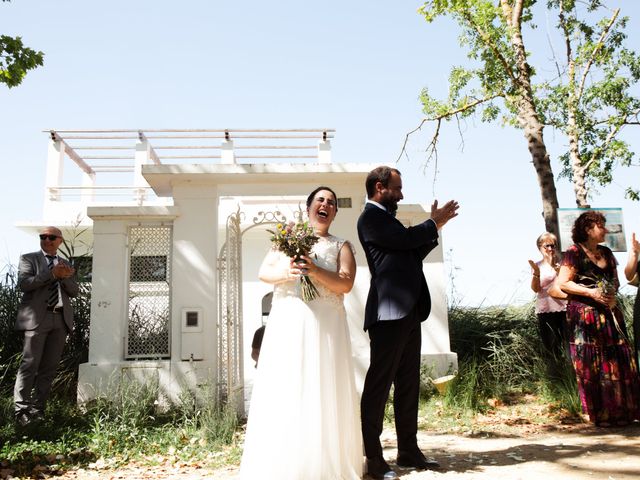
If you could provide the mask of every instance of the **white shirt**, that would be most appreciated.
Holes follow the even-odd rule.
[[[55,306],[55,308],[63,307],[61,290],[61,286],[58,278],[58,302]],[[58,264],[58,256],[54,254],[53,263],[54,266]],[[46,256],[52,256],[41,250],[48,264],[49,260]]]
[[[566,300],[557,299],[549,295],[548,291],[557,276],[555,269],[547,263],[542,261],[540,261],[535,263],[538,265],[540,272],[540,290],[537,294],[537,298],[535,308],[535,313],[543,313],[560,312],[566,310]]]

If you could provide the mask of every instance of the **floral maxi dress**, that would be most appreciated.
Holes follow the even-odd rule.
[[[583,412],[587,414],[590,421],[602,426],[615,425],[624,425],[634,420],[640,419],[640,380],[632,346],[629,342],[622,311],[616,306],[611,309],[582,296],[570,295],[567,310],[568,330],[571,356],[577,379],[579,395]],[[598,247],[607,262],[606,267],[601,268],[590,260],[580,246],[574,245],[566,251],[562,264],[571,268],[576,272],[573,282],[589,287],[609,285],[617,290],[619,284],[616,269],[616,261],[610,249],[602,246]]]

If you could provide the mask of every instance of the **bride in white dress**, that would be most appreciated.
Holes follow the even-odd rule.
[[[353,248],[349,242],[329,234],[329,228],[337,212],[337,197],[329,187],[318,187],[307,198],[307,212],[315,233],[320,239],[303,265],[297,265],[283,254],[273,249],[268,253],[260,269],[260,279],[274,285],[272,307],[265,332],[251,402],[240,472],[241,479],[316,480],[354,480],[362,477],[363,455],[359,415],[359,401],[355,386],[350,339],[342,296],[352,289],[356,270]],[[300,278],[301,273],[307,274],[319,291],[318,297],[305,304],[301,297]]]

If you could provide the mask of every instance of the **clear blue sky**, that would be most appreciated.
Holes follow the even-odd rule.
[[[419,123],[422,111],[417,97],[424,85],[437,95],[445,95],[450,66],[467,62],[457,42],[457,29],[445,20],[429,25],[415,12],[421,2],[404,1],[329,1],[311,4],[298,1],[112,1],[104,3],[77,1],[14,0],[0,5],[0,34],[20,35],[27,46],[45,52],[45,66],[29,73],[22,85],[10,90],[0,85],[0,159],[3,165],[0,255],[4,263],[16,263],[19,255],[36,247],[35,239],[16,230],[15,222],[41,219],[48,136],[41,131],[50,128],[337,128],[332,154],[335,162],[395,163],[406,133]],[[423,173],[424,149],[430,128],[410,141],[409,158],[399,161],[405,184],[405,202],[430,204],[434,197],[443,200],[455,198],[461,203],[461,215],[444,228],[443,241],[455,288],[463,304],[499,303],[530,300],[528,258],[538,258],[534,240],[543,228],[540,197],[534,170],[521,132],[471,120],[463,124],[464,145],[452,124],[441,133],[440,156],[436,177],[433,163]],[[623,199],[623,188],[631,180],[640,185],[640,169],[636,167],[620,173],[619,180],[591,200],[594,207],[623,207],[628,239],[633,229],[640,234],[640,205]],[[631,18],[629,45],[640,52],[640,7],[635,0],[616,1]],[[565,179],[557,182],[561,207],[574,207],[571,185]],[[546,132],[553,158],[562,151],[563,139]],[[626,262],[626,254],[619,254],[619,262]],[[539,43],[546,48],[545,36]]]

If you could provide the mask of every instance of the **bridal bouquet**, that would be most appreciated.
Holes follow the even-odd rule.
[[[301,221],[297,223],[292,221],[287,224],[278,223],[275,230],[266,230],[272,234],[271,240],[277,249],[282,252],[288,257],[300,260],[301,256],[309,254],[314,244],[318,242],[319,238],[315,235],[312,226],[306,221]],[[302,299],[307,303],[317,297],[318,291],[312,281],[305,274],[301,278]]]

